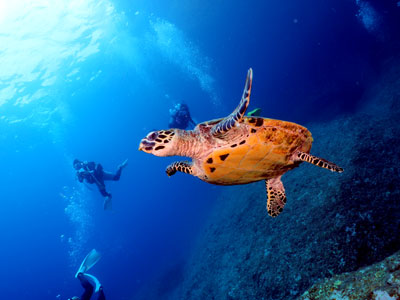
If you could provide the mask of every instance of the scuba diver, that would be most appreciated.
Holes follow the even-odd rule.
[[[170,115],[169,126],[170,128],[174,128],[185,129],[191,124],[191,125],[196,126],[195,122],[192,119],[190,115],[189,109],[187,105],[182,103],[176,103],[174,107],[169,110]]]
[[[99,260],[102,256],[93,248],[87,255],[83,261],[75,276],[80,282],[84,290],[83,294],[79,297],[75,296],[67,300],[90,300],[94,292],[98,294],[97,300],[105,300],[104,292],[102,286],[99,281],[96,277],[90,274],[86,273],[89,269],[93,267]]]
[[[112,200],[112,195],[106,191],[106,189],[104,181],[109,180],[118,181],[120,178],[122,170],[127,164],[128,160],[125,160],[123,163],[119,165],[117,170],[115,174],[103,170],[102,165],[94,162],[81,161],[76,158],[73,162],[73,167],[77,170],[76,174],[79,182],[83,183],[84,179],[88,184],[96,184],[100,192],[105,198],[103,206],[105,210],[112,210],[112,205],[111,198]]]

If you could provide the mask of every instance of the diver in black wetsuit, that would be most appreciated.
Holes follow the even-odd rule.
[[[117,172],[115,174],[108,172],[103,169],[102,165],[94,162],[83,162],[77,159],[75,159],[73,163],[73,167],[77,170],[76,174],[78,179],[81,184],[84,180],[90,184],[96,184],[100,192],[105,198],[104,205],[104,209],[111,209],[111,200],[112,196],[106,189],[104,181],[110,180],[117,181],[120,179],[122,169],[127,165],[128,159],[118,166]]]
[[[67,299],[70,300],[90,300],[92,295],[93,295],[94,289],[93,285],[89,282],[89,280],[85,278],[85,274],[81,273],[79,273],[77,278],[79,279],[81,284],[84,289],[84,293],[81,296],[81,297],[74,296],[74,297]],[[99,288],[97,300],[106,300],[102,286]]]
[[[190,124],[194,126],[196,125],[194,121],[192,119],[190,115],[189,109],[187,105],[182,103],[179,103],[169,110],[170,115],[169,126],[171,128],[173,128],[186,129]]]
[[[100,259],[101,255],[96,249],[92,249],[86,256],[82,262],[75,276],[79,280],[81,284],[84,289],[84,293],[79,297],[75,296],[67,300],[90,300],[94,292],[98,294],[97,300],[105,300],[105,297],[102,285],[96,277],[86,272],[91,269]]]

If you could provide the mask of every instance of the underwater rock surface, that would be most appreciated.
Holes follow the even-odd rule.
[[[346,300],[358,299],[373,300],[393,300],[400,299],[400,251],[381,262],[354,272],[338,275],[314,285],[298,299],[301,300],[323,300],[327,299]]]
[[[284,175],[281,179],[286,189],[287,203],[283,212],[276,218],[268,217],[266,210],[266,194],[263,182],[243,186],[221,187],[221,195],[185,269],[182,283],[174,292],[173,299],[286,299],[296,299],[313,284],[321,279],[345,272],[350,272],[382,260],[400,249],[400,190],[400,167],[400,63],[394,60],[385,63],[388,70],[366,94],[364,102],[368,103],[359,113],[324,124],[306,124],[315,139],[311,153],[331,161],[344,168],[344,173],[339,174],[305,163]]]

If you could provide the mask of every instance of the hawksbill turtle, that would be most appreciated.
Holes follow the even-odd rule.
[[[321,158],[309,154],[313,140],[311,133],[303,126],[291,122],[244,115],[249,104],[253,73],[251,67],[248,71],[245,86],[241,100],[236,109],[227,117],[204,122],[199,124],[192,130],[170,129],[150,132],[140,143],[139,150],[158,156],[184,156],[192,158],[192,162],[184,161],[178,161],[169,165],[166,170],[168,176],[174,175],[178,171],[193,175],[206,182],[219,185],[239,185],[264,180],[266,185],[267,195],[267,211],[270,216],[275,217],[281,213],[286,202],[285,190],[281,180],[283,174],[305,162],[336,172],[343,172],[342,168],[333,163]]]

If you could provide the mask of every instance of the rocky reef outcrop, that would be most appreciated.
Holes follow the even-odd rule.
[[[398,252],[383,261],[359,270],[355,272],[346,273],[334,276],[331,278],[318,283],[313,286],[298,299],[301,300],[327,300],[331,299],[340,300],[395,300],[400,299],[400,252]]]

